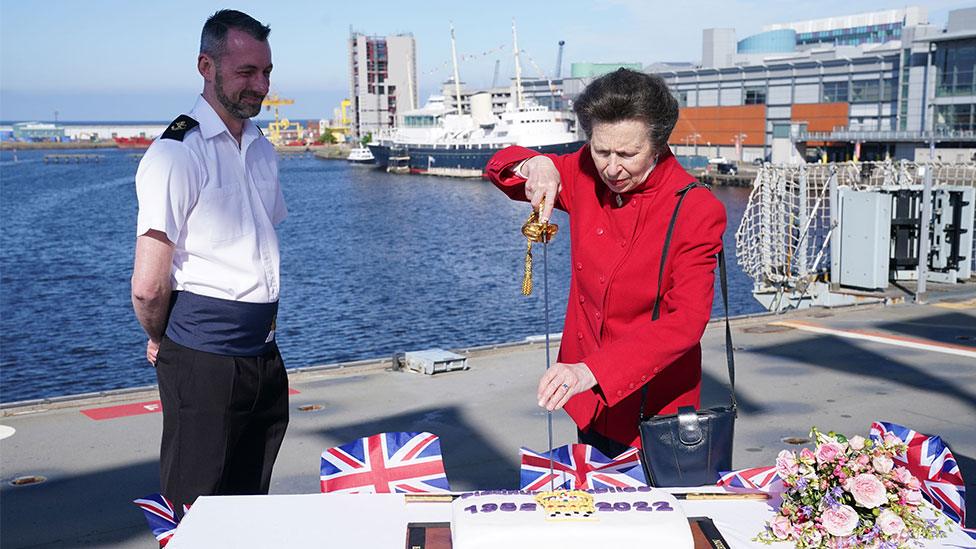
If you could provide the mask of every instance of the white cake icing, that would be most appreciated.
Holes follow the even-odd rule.
[[[572,492],[569,508],[551,503],[552,499],[566,501],[563,493],[546,501],[548,512],[537,500],[538,493],[515,491],[476,492],[462,495],[453,502],[452,531],[452,549],[536,549],[548,547],[563,549],[590,549],[602,547],[625,547],[629,546],[662,547],[677,549],[693,549],[694,543],[687,518],[675,498],[666,492],[652,488],[628,489],[633,491],[588,490],[589,497]],[[580,498],[592,500],[580,502]]]

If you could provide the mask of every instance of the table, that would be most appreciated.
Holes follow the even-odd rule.
[[[408,503],[404,494],[309,494],[305,495],[237,496],[212,496],[199,498],[186,516],[169,544],[167,549],[209,548],[260,549],[279,547],[293,549],[332,547],[351,547],[400,549],[405,546],[406,526],[408,522],[451,522],[451,504],[444,502]],[[687,516],[710,516],[733,549],[768,548],[751,540],[774,511],[767,502],[740,500],[687,500],[679,502]],[[926,548],[951,547],[976,547],[972,539],[954,526],[948,537],[925,544]],[[667,489],[672,492],[690,491],[723,491],[716,487]],[[791,547],[786,544],[776,544],[771,547]]]

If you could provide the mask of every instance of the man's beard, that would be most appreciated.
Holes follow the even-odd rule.
[[[218,65],[216,73],[215,86],[216,97],[223,107],[234,117],[242,120],[251,118],[260,113],[261,107],[261,103],[252,104],[241,101],[235,102],[225,94],[223,87],[223,81]],[[263,100],[264,96],[246,90],[241,92],[239,99],[246,97],[255,97]]]

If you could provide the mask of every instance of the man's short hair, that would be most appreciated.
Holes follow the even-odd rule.
[[[200,54],[205,54],[215,59],[219,59],[223,55],[226,45],[226,35],[230,29],[235,29],[246,33],[257,40],[264,42],[270,33],[270,27],[261,23],[245,13],[234,10],[226,9],[218,11],[208,18],[202,30],[200,46]]]

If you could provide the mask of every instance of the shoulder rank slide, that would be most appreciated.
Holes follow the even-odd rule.
[[[179,141],[183,141],[186,133],[200,124],[197,121],[186,114],[181,115],[172,122],[170,124],[161,136],[161,139],[171,139]]]

